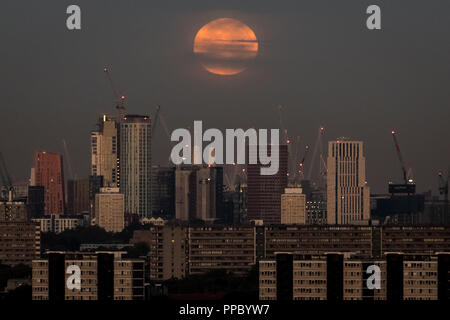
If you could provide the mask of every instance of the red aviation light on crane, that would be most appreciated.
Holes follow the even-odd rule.
[[[392,134],[394,135],[396,133],[395,130],[392,130],[391,133]]]

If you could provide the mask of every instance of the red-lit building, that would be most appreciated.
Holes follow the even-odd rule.
[[[279,169],[277,174],[273,175],[261,175],[260,169],[264,166],[259,163],[247,165],[247,183],[248,187],[247,192],[247,214],[248,220],[263,220],[264,224],[281,224],[281,197],[288,183],[287,169],[288,171],[288,152],[287,145],[279,145]],[[253,152],[257,152],[257,148],[253,148]],[[270,155],[270,146],[268,146],[268,152]]]
[[[63,159],[60,154],[42,151],[37,151],[34,156],[34,176],[31,182],[35,185],[44,187],[44,197],[45,207],[44,211],[45,215],[58,214],[65,214],[64,201],[65,197],[64,191]]]

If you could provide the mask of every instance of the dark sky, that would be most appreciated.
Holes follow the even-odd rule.
[[[89,171],[89,137],[99,113],[114,112],[112,94],[103,74],[103,66],[109,65],[116,85],[127,95],[127,107],[130,113],[152,113],[159,103],[170,130],[191,125],[194,120],[204,120],[204,126],[221,128],[278,127],[277,104],[284,105],[284,122],[291,135],[300,135],[305,143],[314,144],[318,126],[322,124],[326,127],[325,139],[329,140],[342,136],[364,141],[367,160],[367,179],[374,192],[385,192],[387,181],[402,178],[390,131],[396,128],[404,156],[413,169],[419,191],[436,190],[436,172],[450,166],[450,0],[402,0],[390,1],[370,0],[305,0],[281,1],[267,0],[187,1],[109,0],[81,1],[43,0],[37,1],[3,0],[0,9],[0,97],[1,101],[0,146],[13,177],[17,180],[28,178],[34,149],[62,152],[62,138],[67,141],[74,169],[79,178],[87,176]],[[230,77],[215,76],[206,72],[191,51],[196,30],[211,20],[223,17],[236,18],[251,27],[260,41],[260,53],[244,73]],[[382,31],[370,31],[365,27],[366,9],[369,4],[378,4],[382,10]],[[66,30],[66,6],[77,3],[82,9],[82,31]],[[169,148],[165,133],[159,127],[156,134],[155,159],[162,162],[166,159]]]

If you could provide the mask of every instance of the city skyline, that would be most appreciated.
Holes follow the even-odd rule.
[[[343,135],[365,142],[367,154],[367,179],[374,193],[386,193],[388,181],[401,180],[401,171],[390,136],[391,129],[397,130],[405,159],[413,169],[418,191],[437,190],[437,172],[448,170],[450,154],[448,143],[450,135],[446,121],[449,117],[448,67],[446,61],[450,48],[444,40],[450,23],[441,7],[431,4],[425,8],[417,1],[408,1],[408,15],[404,15],[402,2],[380,4],[387,13],[383,20],[384,29],[377,33],[370,33],[364,26],[364,4],[353,2],[341,5],[286,2],[275,8],[270,2],[217,4],[198,0],[190,10],[181,2],[177,9],[138,1],[135,7],[120,5],[102,6],[102,2],[91,3],[81,0],[80,5],[86,13],[82,30],[74,34],[56,26],[60,22],[56,12],[62,8],[43,2],[29,6],[39,6],[35,19],[16,19],[23,14],[17,4],[7,1],[0,17],[16,34],[10,37],[11,45],[0,53],[9,81],[3,81],[5,109],[1,122],[2,150],[12,176],[17,180],[27,180],[32,153],[38,149],[63,153],[61,141],[65,138],[78,177],[87,177],[89,170],[89,134],[97,117],[102,113],[114,114],[114,103],[109,86],[102,71],[108,65],[118,88],[125,93],[127,112],[154,115],[155,105],[160,104],[170,129],[186,127],[196,119],[202,119],[210,127],[259,127],[278,128],[276,105],[283,105],[284,121],[292,136],[301,136],[303,143],[314,144],[317,126],[324,125],[326,142]],[[243,73],[229,78],[220,78],[204,71],[192,51],[195,33],[208,22],[223,15],[235,18],[252,27],[261,46],[258,55]],[[155,145],[156,163],[164,163],[168,143],[162,128],[157,128]],[[99,28],[93,21],[97,16],[102,18],[102,24],[112,26],[107,30]],[[112,22],[119,15],[131,23],[116,25]],[[432,16],[435,23],[416,23]],[[7,132],[16,132],[15,139],[7,139]],[[125,42],[117,49],[117,39]],[[41,23],[42,19],[48,21],[47,28]]]
[[[385,305],[405,301],[404,318],[414,302],[444,302],[450,299],[450,89],[450,1],[390,0],[302,0],[174,0],[169,2],[88,0],[66,1],[45,0],[28,2],[4,0],[1,7],[0,92],[2,111],[0,118],[0,302],[40,305],[58,302],[81,302],[120,303],[119,309],[132,300],[131,313],[141,304],[152,313],[162,311],[167,319],[259,316],[269,319],[284,313],[298,316],[310,304],[315,315],[337,304],[349,305],[351,315],[358,304],[386,313]]]
[[[91,175],[98,175],[103,176],[103,174],[96,174],[95,165],[96,167],[99,160],[94,160],[92,153],[92,146],[90,146],[87,156],[87,160],[82,162],[90,164],[87,172],[81,175],[72,168],[72,153],[65,145],[65,141],[63,138],[60,150],[58,150],[37,148],[36,150],[32,152],[32,156],[38,152],[56,154],[62,158],[63,162],[64,179],[66,184],[71,180],[76,179],[83,179],[87,178]],[[401,164],[395,156],[396,152],[394,144],[392,146],[392,153],[395,157],[394,161],[398,166],[393,178],[384,181],[378,180],[377,184],[382,189],[373,191],[371,187],[371,194],[388,194],[389,193],[388,185],[392,183],[402,183]],[[302,175],[304,176],[308,175],[311,169],[313,178],[311,180],[314,184],[321,185],[323,177],[321,179],[320,175],[326,175],[326,172],[315,172],[324,169],[316,169],[320,165],[322,161],[318,156],[313,163],[312,159],[307,159],[305,165],[302,164]],[[439,175],[445,176],[450,170],[450,166],[447,168],[444,167],[436,172],[433,176],[434,180],[430,186],[424,185],[420,183],[417,187],[417,192],[422,194],[430,190],[435,197],[439,195],[438,179]],[[30,169],[33,169],[33,159],[30,163],[23,178],[18,178],[13,174],[11,174],[14,185],[22,185],[32,183],[33,172],[30,176]],[[152,165],[175,167],[179,166],[165,159],[157,162],[152,162]],[[100,118],[100,123],[103,117],[108,117],[108,121],[115,118],[114,113],[112,112],[98,115]],[[330,140],[323,139],[328,143],[341,139],[350,140],[359,140],[348,137],[340,136]],[[16,167],[14,162],[10,164],[8,160],[6,164],[9,171],[11,173],[15,172]],[[311,148],[316,146],[317,140],[309,144],[296,146],[296,148],[305,147]],[[414,182],[416,182],[414,169],[410,166],[409,167],[409,162],[405,164],[408,165],[407,169],[414,179]],[[100,131],[94,128],[91,132],[91,139],[97,139],[96,137]],[[296,150],[297,157],[305,154],[305,150]],[[327,158],[329,150],[323,147],[323,156]],[[113,186],[117,183],[114,179],[104,184]],[[228,164],[223,164],[222,167],[231,167],[234,165]],[[283,145],[282,136],[280,139],[280,146]],[[295,167],[299,163],[293,163],[295,171]],[[161,158],[160,153],[157,153],[157,157]],[[367,171],[372,171],[368,165]],[[75,163],[75,167],[80,165],[79,163]],[[66,172],[70,171],[69,177]],[[291,167],[291,157],[289,160]],[[152,118],[150,115],[149,117],[150,121]],[[88,141],[86,145],[90,145]],[[292,157],[292,156],[289,152],[289,156]],[[367,160],[370,164],[370,159]],[[369,183],[368,178],[366,183]],[[293,139],[294,137],[288,136]],[[169,156],[170,150],[167,155]]]
[[[107,149],[106,154],[110,154],[111,159],[105,160],[108,156],[107,155],[97,156],[97,152],[101,153],[101,147],[97,148],[97,143],[100,145],[105,144],[101,141],[103,134],[103,123],[112,123],[112,126],[118,126],[116,117],[113,112],[101,114],[97,117],[99,120],[97,125],[102,129],[93,129],[91,132],[91,142],[87,163],[90,163],[88,172],[84,175],[78,175],[72,167],[72,156],[66,145],[63,138],[60,151],[38,149],[33,152],[33,157],[38,153],[42,153],[55,154],[61,157],[65,184],[69,183],[72,180],[86,179],[90,176],[104,176],[104,174],[97,173],[97,167],[109,165],[108,169],[118,170],[119,153],[115,154],[117,151]],[[293,160],[291,152],[296,154],[298,160],[307,158],[306,164],[301,163],[301,173],[292,180],[293,184],[298,183],[300,177],[308,176],[310,181],[319,188],[323,188],[322,183],[327,174],[327,168],[321,168],[322,164],[326,162],[325,157],[329,157],[329,149],[323,146],[324,142],[316,140],[311,144],[303,145],[299,144],[295,146],[296,150],[292,152],[290,145],[292,145],[293,137],[289,135],[289,168],[288,172],[295,171],[298,164],[297,162],[290,162]],[[417,189],[417,193],[425,193],[430,190],[434,196],[439,196],[438,177],[445,176],[450,170],[450,165],[447,169],[439,170],[435,175],[435,183],[428,187],[420,184]],[[382,190],[373,191],[373,187],[370,194],[386,194],[391,193],[388,185],[402,182],[401,168],[401,164],[397,158],[396,160],[398,167],[395,178],[389,179],[383,182]],[[12,175],[12,181],[15,186],[21,186],[27,184],[33,185],[33,174],[34,165],[32,162],[28,169],[28,174],[22,179],[18,179]],[[320,159],[320,155],[316,154],[316,158],[312,159],[310,154],[306,157],[310,153],[299,149],[305,146],[310,149],[316,147],[319,154],[321,147],[324,159]],[[170,157],[164,161],[156,162],[151,161],[151,166],[166,166],[175,168],[180,166],[170,162]],[[105,186],[116,186],[117,182],[117,177],[111,176],[104,183]],[[358,140],[347,137],[341,136],[335,139],[327,140],[322,137],[321,140],[325,140],[326,144],[332,143],[337,140]],[[115,131],[114,136],[107,141],[108,146],[111,144],[115,145],[117,140],[117,132]],[[406,162],[408,173],[416,182],[413,168],[409,166]],[[14,164],[5,163],[9,173],[13,172]],[[235,164],[224,164],[219,166],[232,168]],[[280,146],[283,146],[283,137],[280,137]],[[394,145],[393,155],[397,152]],[[141,116],[148,117],[151,122],[152,116]],[[319,129],[325,131],[322,125]],[[224,180],[224,185],[230,187]],[[370,171],[366,164],[366,170]],[[369,184],[368,178],[365,183]],[[154,141],[151,137],[152,143],[152,147]],[[394,132],[395,131],[391,131],[391,136]],[[129,115],[133,117],[137,115]],[[247,163],[244,167],[249,165]]]

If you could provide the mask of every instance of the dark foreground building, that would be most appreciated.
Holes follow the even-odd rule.
[[[0,264],[12,265],[23,264],[31,266],[33,260],[40,256],[40,229],[38,225],[25,221],[0,221]]]
[[[33,222],[29,222],[26,202],[10,199],[6,201],[0,201],[0,263],[10,265],[25,264],[31,266],[31,261],[40,255],[40,227]]]
[[[238,274],[246,274],[261,259],[275,260],[276,253],[283,252],[299,255],[323,255],[327,253],[347,253],[366,259],[382,258],[387,252],[402,252],[406,254],[435,254],[439,252],[450,252],[450,227],[436,227],[426,226],[418,227],[335,225],[331,226],[283,225],[262,226],[258,225],[236,226],[194,226],[169,224],[160,226],[153,225],[147,230],[136,230],[130,243],[146,242],[150,249],[149,262],[150,268],[149,273],[152,280],[161,281],[173,278],[183,278],[189,275],[205,273],[214,270],[225,270]]]
[[[375,259],[367,259],[347,254],[335,253],[323,255],[294,255],[287,253],[277,253],[275,259],[266,259],[259,261],[259,299],[264,300],[278,300],[282,301],[297,300],[326,300],[331,301],[354,300],[386,300],[390,301],[413,300],[448,300],[450,285],[450,252],[431,255],[414,255],[399,253],[387,253],[382,257]],[[373,276],[376,271],[378,275],[378,283]]]
[[[98,252],[94,253],[78,252],[47,252],[46,258],[33,260],[32,279],[32,300],[39,300],[61,301],[68,300],[97,300],[101,301],[122,300],[144,300],[144,261],[139,259],[125,259],[121,257],[122,252]],[[75,267],[80,269],[80,289],[69,287],[68,283],[74,283],[68,278],[72,276],[71,268]]]

